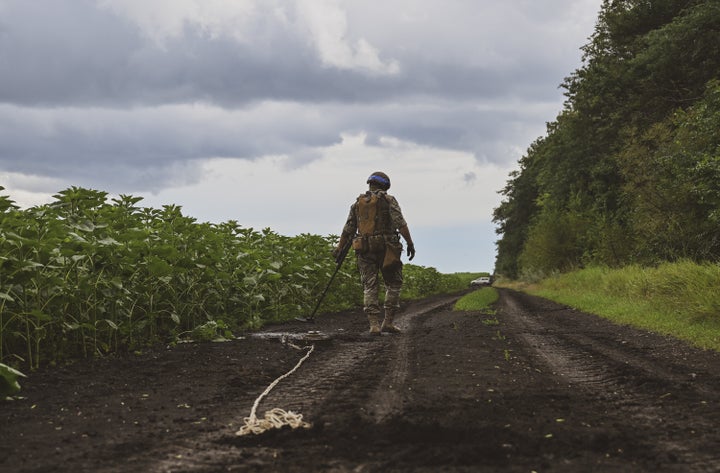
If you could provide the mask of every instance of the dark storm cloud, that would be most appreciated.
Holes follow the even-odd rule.
[[[526,122],[534,121],[539,124],[538,131],[542,131],[543,117],[541,113],[530,111],[522,107],[507,106],[481,110],[472,105],[456,105],[433,104],[425,106],[410,106],[392,110],[383,110],[379,113],[364,117],[355,114],[356,119],[363,121],[354,125],[367,131],[366,143],[370,145],[381,146],[381,137],[390,136],[429,147],[469,152],[482,161],[488,161],[500,164],[512,158],[508,155],[509,149],[502,151],[503,143],[511,143],[524,140]]]
[[[526,140],[527,123],[543,123],[552,117],[511,103],[557,104],[560,95],[556,88],[568,70],[558,73],[557,55],[548,47],[523,52],[522,31],[515,31],[505,39],[491,34],[475,38],[473,22],[463,17],[463,8],[474,14],[482,13],[474,4],[426,2],[462,21],[468,33],[460,40],[442,30],[452,31],[453,23],[434,21],[432,36],[426,30],[428,23],[414,29],[411,21],[392,24],[388,14],[379,19],[364,2],[347,2],[359,20],[345,31],[334,30],[339,40],[350,42],[374,33],[369,43],[348,43],[364,45],[365,63],[354,57],[346,64],[347,51],[333,51],[334,42],[324,43],[331,51],[324,51],[316,31],[304,24],[302,8],[337,7],[331,2],[251,2],[260,13],[244,25],[239,37],[236,31],[209,28],[198,22],[184,21],[177,30],[166,34],[133,21],[130,15],[123,15],[122,4],[145,8],[141,2],[78,0],[0,0],[0,170],[45,176],[69,177],[110,190],[156,190],[168,185],[199,180],[201,161],[213,157],[253,158],[271,154],[292,154],[296,166],[317,156],[317,149],[338,143],[343,133],[365,133],[368,143],[382,145],[383,136],[431,147],[472,152],[480,159],[498,162],[512,159],[508,151],[511,142]],[[398,18],[419,4],[394,1]],[[153,1],[146,4],[166,7],[168,14],[186,3]],[[279,19],[272,14],[282,6],[286,17]],[[493,2],[484,2],[486,12],[495,7]]]
[[[212,157],[235,157],[248,159],[268,154],[307,153],[310,147],[335,144],[341,139],[330,115],[315,117],[313,112],[305,113],[296,106],[263,106],[261,110],[227,111],[200,105],[165,106],[148,109],[111,110],[91,108],[29,109],[0,105],[0,169],[29,174],[71,177],[78,183],[94,182],[111,191],[129,186],[133,190],[157,190],[171,183],[190,183],[202,177],[197,171],[197,162]]]
[[[514,95],[535,84],[544,84],[538,79],[550,72],[544,63],[526,62],[501,73],[478,65],[436,62],[442,59],[421,58],[409,53],[400,57],[402,71],[393,75],[375,75],[323,66],[315,50],[295,30],[272,27],[261,42],[244,43],[226,35],[211,35],[199,28],[187,25],[180,36],[170,38],[161,44],[152,41],[127,20],[89,0],[34,0],[5,2],[0,21],[0,102],[30,106],[96,105],[114,107],[205,101],[224,107],[239,107],[248,102],[261,100],[332,101],[377,101],[418,95],[454,97],[461,99]]]
[[[478,110],[471,105],[453,107],[448,104],[328,104],[311,107],[304,104],[268,103],[241,110],[224,110],[202,105],[161,106],[148,109],[109,109],[87,108],[30,109],[0,104],[0,168],[29,174],[71,177],[80,183],[93,181],[110,191],[128,186],[135,190],[156,190],[176,181],[189,183],[201,178],[196,166],[200,160],[211,157],[232,157],[250,159],[261,155],[284,154],[293,156],[293,165],[299,165],[318,155],[313,149],[339,144],[342,132],[367,134],[366,144],[381,146],[383,136],[431,147],[472,152],[480,159],[498,162],[511,157],[502,153],[502,143],[519,139],[522,120],[527,119],[527,111],[511,107],[507,110]]]
[[[132,26],[96,8],[94,2],[86,0],[59,0],[55,1],[17,1],[3,2],[0,11],[0,102],[35,106],[39,105],[90,104],[105,101],[107,96],[115,94],[124,87],[122,71],[128,67],[129,52],[138,50],[143,46]]]

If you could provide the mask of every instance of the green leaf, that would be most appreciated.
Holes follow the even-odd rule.
[[[52,317],[49,315],[39,310],[36,309],[29,312],[29,315],[31,315],[37,319],[41,321],[51,321]]]
[[[74,229],[75,228],[79,230],[87,232],[91,232],[95,229],[95,225],[90,221],[85,221],[85,222],[78,224],[74,225]]]
[[[282,277],[282,275],[281,274],[274,271],[272,271],[268,270],[267,275],[267,280],[270,281],[276,281],[281,279]]]
[[[103,320],[114,330],[117,330],[118,328],[117,324],[115,324],[112,320],[106,319]]]
[[[101,239],[97,241],[97,243],[103,246],[117,246],[121,244],[116,240],[110,237],[109,237]]]
[[[21,269],[24,271],[29,270],[35,270],[39,268],[41,268],[44,266],[40,263],[35,261],[24,261],[23,260]]]
[[[174,269],[165,261],[159,258],[155,257],[150,257],[147,266],[148,270],[152,276],[158,277],[171,275]]]
[[[257,279],[254,277],[249,276],[243,278],[243,283],[247,285],[253,285],[251,286],[257,285]]]
[[[83,243],[87,243],[87,240],[76,233],[74,232],[69,232],[68,235],[70,236],[76,241]]]
[[[63,325],[66,330],[77,330],[81,327],[80,326],[79,324],[74,322],[72,323],[64,322]]]
[[[20,391],[21,387],[17,380],[18,377],[26,377],[24,374],[4,364],[0,363],[0,398],[4,398],[15,394]]]

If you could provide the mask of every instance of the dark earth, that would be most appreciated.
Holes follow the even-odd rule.
[[[90,360],[36,372],[22,382],[24,399],[0,403],[0,472],[460,472],[720,472],[720,355],[693,348],[678,340],[611,323],[552,302],[501,288],[495,315],[451,310],[459,295],[433,297],[405,304],[399,322],[405,333],[370,337],[361,310],[319,315],[314,324],[296,322],[264,328],[265,338],[248,333],[228,343],[190,343],[136,355]],[[281,381],[259,405],[258,416],[275,407],[302,414],[311,427],[274,429],[260,435],[236,436],[257,397],[276,379],[291,370],[309,350],[296,348],[311,344],[316,348],[298,370]],[[304,340],[307,331],[320,331],[327,340]],[[290,334],[285,341],[274,334]]]

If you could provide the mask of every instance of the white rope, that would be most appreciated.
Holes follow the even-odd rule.
[[[300,414],[278,408],[266,411],[263,419],[258,419],[256,415],[256,411],[262,399],[283,379],[293,374],[310,355],[314,349],[314,344],[303,358],[299,361],[293,369],[281,376],[271,383],[261,395],[255,400],[249,417],[244,418],[245,423],[235,435],[241,436],[249,434],[259,434],[274,428],[280,428],[287,424],[294,429],[299,427],[310,428],[310,424],[302,420],[302,414]]]

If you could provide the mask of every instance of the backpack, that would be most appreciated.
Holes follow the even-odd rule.
[[[386,199],[384,192],[374,192],[369,191],[359,196],[356,201],[357,230],[358,236],[353,241],[353,248],[360,253],[368,251],[373,252],[377,252],[384,251],[386,247],[384,234],[392,232],[390,221],[389,208],[389,204]]]
[[[358,197],[356,201],[357,222],[358,232],[361,236],[368,236],[376,234],[391,233],[389,213],[389,205],[385,197],[385,192],[374,192],[368,191]]]

